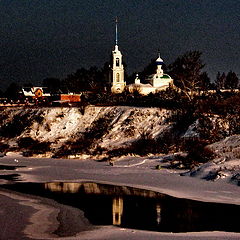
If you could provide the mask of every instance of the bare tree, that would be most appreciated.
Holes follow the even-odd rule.
[[[218,72],[216,78],[215,83],[216,87],[218,90],[223,89],[224,89],[226,80],[226,76],[224,72],[221,74],[219,73],[221,72]]]
[[[235,72],[230,71],[227,75],[226,77],[225,86],[226,89],[237,89],[239,85],[239,80]]]
[[[204,66],[205,66],[200,58],[202,53],[198,51],[190,51],[188,52],[187,52],[183,55],[177,58],[174,63],[172,63],[169,67],[171,77],[174,79],[174,84],[181,89],[188,98],[191,101],[199,88],[200,88],[202,79],[201,76],[201,71]]]

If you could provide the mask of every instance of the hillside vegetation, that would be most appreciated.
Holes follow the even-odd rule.
[[[27,156],[44,156],[60,158],[77,158],[82,159],[87,158],[106,161],[114,161],[123,156],[160,156],[166,154],[175,154],[170,163],[170,167],[190,169],[189,174],[198,175],[205,171],[202,167],[210,161],[215,164],[207,167],[212,174],[212,179],[227,175],[220,172],[224,170],[234,172],[237,182],[239,177],[240,135],[239,94],[228,92],[198,97],[191,101],[186,101],[186,98],[182,98],[179,93],[172,90],[152,96],[143,97],[135,93],[131,95],[122,94],[108,97],[108,101],[112,100],[112,106],[97,106],[89,105],[83,109],[83,107],[65,108],[5,108],[1,110],[0,125],[0,151],[5,153],[9,151],[20,151]],[[218,162],[231,162],[231,168],[222,166],[220,170]],[[130,105],[139,105],[137,106],[120,106],[124,103]],[[220,148],[225,144],[225,148]]]

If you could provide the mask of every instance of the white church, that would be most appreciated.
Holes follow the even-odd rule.
[[[173,86],[173,80],[169,75],[164,73],[162,68],[163,62],[163,61],[160,56],[160,53],[156,61],[156,73],[152,75],[149,76],[147,80],[150,83],[146,84],[142,84],[137,74],[134,84],[126,85],[126,83],[124,80],[124,68],[122,60],[122,55],[118,47],[118,31],[117,20],[116,23],[116,34],[115,47],[113,51],[112,52],[113,57],[112,70],[112,85],[111,89],[112,93],[120,93],[127,89],[131,92],[136,91],[143,95],[146,95],[150,93],[155,93],[164,90],[166,90],[168,87]]]

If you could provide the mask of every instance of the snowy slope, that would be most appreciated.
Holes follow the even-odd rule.
[[[83,115],[81,109],[77,108],[63,108],[59,107],[53,108],[7,108],[1,111],[0,120],[0,144],[8,144],[11,151],[23,151],[27,149],[19,149],[18,144],[20,139],[29,138],[41,143],[45,142],[49,144],[50,148],[45,156],[52,156],[61,149],[64,153],[72,147],[71,142],[76,145],[80,145],[86,142],[88,147],[94,149],[100,148],[105,150],[103,153],[97,153],[100,159],[106,157],[106,152],[128,146],[145,134],[154,138],[169,131],[174,123],[170,121],[173,113],[169,110],[157,108],[148,108],[117,106],[107,107],[87,106]],[[215,152],[216,156],[214,160],[196,167],[184,175],[188,175],[211,180],[226,178],[240,185],[240,135],[234,135],[207,146]],[[198,137],[198,120],[191,124],[188,129],[182,133],[181,141],[185,138]],[[70,151],[70,156],[82,159],[86,157],[94,158],[93,156],[80,154],[74,154]],[[161,160],[166,165],[166,161],[175,162],[171,157],[167,160],[159,156],[159,163],[161,166]],[[143,160],[139,157],[139,161],[147,165],[151,160]],[[117,157],[120,162],[124,163],[124,158]],[[128,157],[127,162],[132,157]],[[134,159],[138,162],[135,155]]]
[[[153,137],[155,137],[170,126],[166,121],[171,115],[171,111],[157,108],[143,108],[118,106],[116,107],[104,107],[88,106],[83,113],[77,108],[59,108],[31,109],[22,109],[18,108],[12,109],[5,109],[2,113],[1,131],[4,127],[16,124],[19,125],[23,125],[20,133],[11,138],[2,136],[2,141],[9,142],[14,140],[16,141],[21,138],[30,137],[41,142],[47,142],[51,143],[51,147],[55,149],[60,147],[68,141],[77,141],[81,135],[87,131],[98,132],[102,132],[102,135],[95,140],[98,145],[107,149],[112,149],[128,143],[137,139],[142,134],[147,132]],[[19,122],[22,118],[23,114],[28,121]]]
[[[233,135],[226,138],[218,142],[216,142],[207,146],[214,151],[216,155],[214,160],[201,165],[195,169],[191,170],[188,174],[191,176],[202,178],[208,180],[212,180],[214,181],[220,179],[226,179],[230,181],[234,182],[240,185],[240,135]]]

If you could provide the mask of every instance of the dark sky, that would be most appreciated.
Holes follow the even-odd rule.
[[[238,75],[240,71],[240,0],[127,0],[35,0],[0,0],[0,86],[5,87],[14,80],[20,84],[28,82],[41,83],[45,77],[57,77],[62,78],[82,67],[96,66],[100,67],[108,60],[114,45],[115,29],[114,22],[115,16],[119,16],[119,47],[123,54],[127,65],[128,73],[139,71],[150,62],[152,58],[157,57],[157,50],[160,49],[161,55],[166,64],[173,62],[177,57],[189,50],[198,50],[203,52],[203,59],[206,64],[205,69],[213,79],[218,71],[235,71]]]

